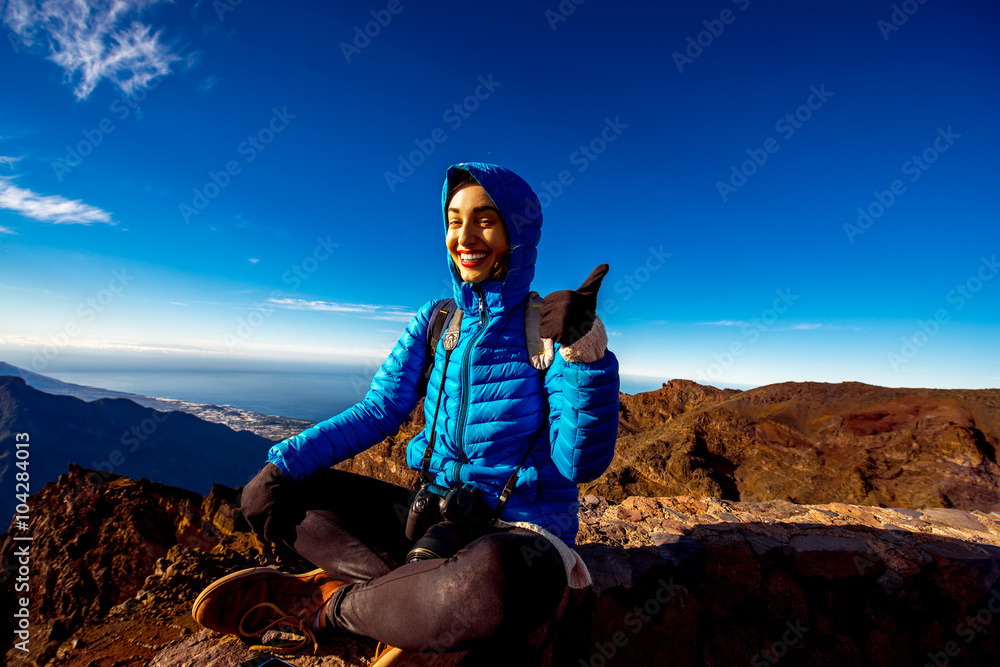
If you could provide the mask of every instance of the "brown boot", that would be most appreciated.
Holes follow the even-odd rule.
[[[303,636],[302,640],[283,646],[268,646],[270,650],[277,652],[293,652],[311,643],[315,651],[318,646],[312,624],[317,613],[344,582],[334,580],[322,568],[298,575],[287,574],[272,568],[252,568],[233,573],[216,581],[203,590],[194,603],[191,616],[202,626],[224,634],[235,634],[245,637],[259,637],[269,630],[288,629]]]

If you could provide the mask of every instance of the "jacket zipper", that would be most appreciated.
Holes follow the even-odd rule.
[[[457,436],[457,443],[464,463],[470,463],[464,449],[464,430],[467,414],[469,391],[469,360],[472,349],[485,332],[486,324],[486,317],[485,304],[481,289],[475,289],[479,300],[479,321],[481,329],[469,343],[463,356],[462,371],[462,395],[460,407],[459,428]]]

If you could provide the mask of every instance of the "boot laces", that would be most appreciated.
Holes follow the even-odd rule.
[[[294,640],[286,640],[282,643],[274,645],[262,645],[253,648],[263,648],[280,654],[293,653],[312,643],[314,655],[318,650],[318,642],[315,634],[311,628],[311,622],[296,615],[287,613],[272,602],[262,602],[249,609],[242,618],[239,625],[240,634],[249,637],[261,638],[267,631],[276,630],[301,635],[302,639]],[[255,611],[262,608],[270,610],[276,614],[275,618],[271,620],[261,629],[251,631],[244,627],[245,620]]]

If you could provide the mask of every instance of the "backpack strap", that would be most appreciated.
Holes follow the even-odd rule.
[[[418,385],[418,396],[426,396],[426,390],[433,368],[437,345],[444,331],[449,325],[457,309],[457,304],[453,298],[448,298],[437,304],[435,317],[427,328],[425,341],[426,349],[426,358],[424,370]]]
[[[554,347],[552,339],[540,337],[540,323],[541,309],[544,299],[537,292],[531,291],[525,303],[525,318],[524,327],[528,358],[533,367],[543,372],[547,370],[554,358]]]
[[[540,337],[540,323],[541,307],[544,300],[537,292],[531,291],[525,303],[525,317],[524,324],[528,358],[533,367],[539,370],[543,387],[542,392],[543,398],[546,398],[544,382],[547,371],[551,365],[554,358],[554,347],[552,339]],[[536,442],[549,425],[549,414],[548,405],[546,399],[546,410],[544,419],[532,437],[518,465],[507,481],[499,497],[498,503],[495,509],[495,516],[498,517],[515,488],[518,475],[526,462]]]
[[[433,482],[434,476],[430,472],[430,464],[434,446],[436,430],[436,423],[443,393],[447,367],[451,354],[458,342],[462,317],[462,311],[458,311],[456,316],[451,318],[448,330],[444,338],[445,358],[441,385],[439,389],[427,445],[422,458],[421,471],[421,476],[424,482],[429,483]]]
[[[448,331],[445,337],[445,364],[442,376],[443,381],[451,351],[456,347],[460,333],[461,313],[456,317],[457,305],[453,298],[443,300],[437,305],[435,318],[427,330],[427,352],[424,372],[418,387],[421,396],[426,396],[426,389],[433,367],[437,345],[446,327]],[[524,314],[524,329],[528,358],[532,366],[539,370],[544,392],[544,377],[554,358],[554,347],[552,339],[540,337],[540,320],[543,298],[537,292],[531,291],[526,299]],[[523,467],[535,443],[548,426],[548,408],[545,417],[533,435],[523,456],[502,490],[494,516],[498,516],[515,488],[518,474]],[[433,481],[429,466],[434,444],[437,418],[444,387],[439,391],[432,422],[428,444],[424,451],[421,474],[424,481]]]

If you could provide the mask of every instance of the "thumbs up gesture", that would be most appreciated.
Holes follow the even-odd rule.
[[[597,295],[603,279],[609,270],[609,265],[605,263],[596,267],[580,287],[575,290],[563,290],[554,292],[544,297],[540,318],[540,335],[544,338],[550,338],[563,346],[569,346],[576,342],[589,332],[596,317]]]

